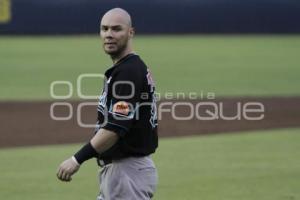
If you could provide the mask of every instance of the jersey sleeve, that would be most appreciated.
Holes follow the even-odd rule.
[[[143,74],[139,71],[135,71],[132,69],[123,69],[116,73],[112,79],[112,83],[110,84],[109,89],[111,96],[109,103],[108,101],[107,120],[103,128],[109,130],[113,131],[121,137],[128,133],[138,114],[138,107],[140,100],[143,82]]]

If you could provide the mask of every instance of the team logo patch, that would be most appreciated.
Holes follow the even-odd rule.
[[[124,101],[120,101],[116,103],[115,103],[113,107],[113,112],[116,113],[128,116],[130,111],[130,107],[128,103]]]

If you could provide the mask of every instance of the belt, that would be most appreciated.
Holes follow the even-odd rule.
[[[107,165],[112,163],[112,160],[110,159],[105,159],[105,160],[97,158],[97,162],[98,166],[103,167]]]

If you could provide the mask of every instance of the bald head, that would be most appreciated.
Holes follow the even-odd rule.
[[[134,34],[134,30],[132,27],[131,17],[126,10],[119,8],[114,8],[105,13],[101,21],[100,35],[103,41],[103,47],[105,52],[110,55],[114,62],[133,51],[132,48],[131,40]]]
[[[101,25],[109,25],[107,24],[113,25],[120,24],[125,25],[129,27],[132,27],[131,17],[130,17],[129,13],[125,10],[121,8],[114,8],[106,12],[102,18],[101,23]]]

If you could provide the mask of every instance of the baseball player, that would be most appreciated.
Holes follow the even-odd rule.
[[[132,47],[132,39],[134,34],[134,30],[131,23],[131,17],[126,11],[120,8],[115,8],[106,12],[101,21],[101,29],[100,34],[103,41],[103,49],[111,58],[114,64],[105,73],[105,78],[104,87],[99,98],[98,111],[98,117],[96,129],[94,137],[73,156],[61,163],[57,172],[57,177],[63,181],[70,181],[73,174],[78,171],[83,162],[94,157],[97,158],[98,165],[102,168],[99,175],[100,183],[100,193],[96,200],[147,200],[152,198],[157,184],[157,172],[154,164],[150,156],[156,149],[158,145],[157,126],[157,112],[154,83],[148,68],[137,54],[134,53]]]

